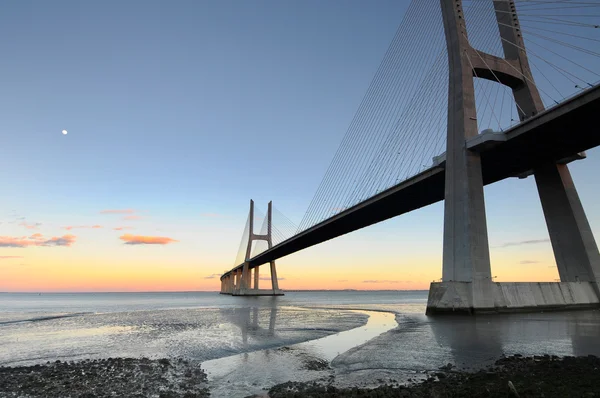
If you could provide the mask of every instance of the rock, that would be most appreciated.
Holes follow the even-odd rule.
[[[520,396],[511,380],[508,381],[508,386],[510,393],[511,396],[515,396],[515,397],[519,398]]]

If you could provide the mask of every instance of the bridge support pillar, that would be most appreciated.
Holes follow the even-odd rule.
[[[259,290],[259,266],[256,266],[254,269],[254,284],[253,288],[257,290],[258,288]]]
[[[271,261],[270,264],[271,277],[272,285],[273,292],[279,291],[278,281],[276,268],[275,261]]]
[[[600,291],[598,287],[600,283],[600,254],[591,229],[569,171],[567,165],[557,164],[551,164],[542,168],[536,169],[534,174],[552,245],[561,281],[566,282],[592,282],[595,286],[600,298]]]
[[[245,290],[249,289],[251,285],[250,280],[250,271],[248,262],[244,262],[243,266],[241,270],[241,280],[240,289]]]
[[[481,53],[470,47],[461,0],[440,0],[447,43],[449,64],[448,128],[446,158],[443,267],[442,282],[431,283],[426,314],[445,312],[492,312],[583,307],[597,307],[600,303],[598,284],[600,280],[600,255],[566,165],[551,164],[534,172],[562,282],[516,283],[498,283],[492,282],[480,158],[466,148],[465,140],[478,134],[473,81],[474,76],[496,81],[512,88],[520,119],[524,120],[543,110],[543,104],[533,81],[517,16],[514,0],[497,0],[493,2],[504,51],[505,59],[486,54],[489,59],[514,64],[521,68],[511,79],[504,77],[500,80],[488,63],[476,64]]]
[[[441,0],[442,11],[448,51],[449,67],[449,89],[445,187],[443,253],[443,271],[442,280],[454,293],[453,298],[458,298],[461,307],[471,308],[476,307],[480,308],[493,307],[493,302],[487,293],[491,280],[491,273],[481,163],[479,154],[472,152],[466,148],[466,139],[478,135],[473,79],[473,69],[470,65],[469,54],[470,46],[467,38],[461,1]],[[431,289],[427,313],[436,312],[436,300],[432,301],[432,294],[437,294]]]

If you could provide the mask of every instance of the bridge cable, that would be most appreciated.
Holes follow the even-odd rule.
[[[396,34],[385,55],[373,80],[370,85],[359,107],[359,110],[355,116],[346,134],[322,180],[313,199],[310,204],[306,214],[299,226],[298,231],[306,228],[307,220],[312,220],[312,215],[318,202],[322,200],[330,180],[332,176],[339,167],[341,156],[344,150],[353,140],[357,130],[354,129],[360,117],[360,112],[372,102],[374,98],[372,94],[380,80],[390,59],[387,55],[394,49],[393,43],[397,43],[397,39],[404,23],[401,23],[396,32]],[[413,0],[410,4],[407,12],[404,17],[403,21],[407,19],[414,11],[418,1]]]
[[[394,66],[394,61],[398,47],[403,44],[400,38],[405,37],[404,32],[406,29],[406,22],[410,16],[408,12],[401,25],[398,29],[395,37],[386,54],[382,63],[383,68],[380,67],[378,74],[377,89],[369,93],[372,98],[371,102],[371,107],[358,112],[357,113],[358,119],[363,125],[366,121],[368,123],[373,114],[373,104],[377,108],[382,109],[380,92],[385,91],[385,88],[381,87],[381,81],[385,82],[385,79],[389,72],[390,68]],[[312,225],[315,216],[319,218],[319,212],[332,206],[328,203],[335,201],[336,195],[329,192],[336,187],[335,181],[331,184],[326,192],[326,201],[325,205],[320,205],[321,209],[316,209],[315,213],[310,221]],[[357,152],[357,148],[364,148],[365,142],[364,138],[355,141],[353,147],[344,154],[346,159],[342,159],[342,163],[348,163],[348,153],[352,154]],[[356,135],[360,135],[361,129],[356,129]],[[337,174],[338,181],[340,177],[338,172],[331,175]],[[360,124],[353,126],[360,128]],[[353,166],[356,167],[356,160]],[[346,176],[349,170],[346,170]],[[347,165],[346,169],[350,169]],[[339,184],[337,184],[338,190]]]
[[[345,187],[347,192],[347,185],[351,184],[343,184],[343,182],[347,181],[351,182],[358,178],[358,172],[364,168],[360,165],[364,164],[364,160],[368,158],[365,154],[369,154],[373,149],[369,150],[367,146],[365,149],[365,145],[369,143],[369,141],[373,141],[371,136],[367,141],[366,137],[360,140],[359,144],[363,144],[358,147],[363,154],[358,160],[352,159],[354,164],[353,169],[357,170],[355,171],[348,176],[348,174],[341,176],[342,184],[339,183],[339,177],[338,179],[338,183],[333,187],[334,191],[333,190],[334,194],[330,196],[334,199],[328,201],[326,206],[325,206],[316,212],[317,220],[321,220],[324,215],[328,216],[329,214],[323,214],[323,212],[331,209],[332,205],[329,203],[336,203],[336,204],[332,206],[340,207],[338,204],[343,197],[344,187]],[[375,123],[375,129],[379,129],[379,125]],[[350,152],[349,156],[353,155],[354,151]],[[371,149],[377,145],[370,145]],[[396,81],[395,85],[398,87],[398,83]],[[414,35],[415,29],[412,29]],[[408,89],[404,92],[409,91]],[[392,53],[394,56],[396,54]],[[392,90],[392,95],[394,93]],[[371,114],[371,119],[373,116]],[[334,210],[339,210],[338,208]],[[328,191],[331,192],[331,189]],[[416,56],[413,58],[417,58]],[[377,112],[375,115],[377,116]],[[313,218],[311,221],[315,219]],[[381,101],[378,102],[381,103]]]

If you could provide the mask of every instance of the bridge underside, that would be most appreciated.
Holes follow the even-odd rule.
[[[480,142],[479,136],[472,142],[471,149],[481,154],[483,181],[485,185],[512,177],[526,176],[539,167],[571,158],[580,153],[600,145],[600,133],[598,125],[598,110],[600,110],[600,87],[597,86],[550,109],[533,117],[505,132],[505,141],[495,142]],[[249,260],[250,268],[266,263],[323,242],[362,228],[440,201],[444,200],[445,173],[444,163],[434,166],[407,180],[300,233]]]

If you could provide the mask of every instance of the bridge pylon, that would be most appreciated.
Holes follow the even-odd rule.
[[[269,261],[271,276],[271,289],[259,289],[260,275],[259,270],[261,264],[251,264],[252,242],[262,240],[266,241],[269,249],[272,247],[272,202],[268,202],[267,221],[267,234],[258,234],[254,233],[254,201],[250,199],[249,229],[248,240],[243,264],[240,264],[230,271],[225,273],[221,277],[221,294],[229,294],[235,296],[280,296],[284,294],[279,288],[275,260]]]
[[[448,123],[445,174],[445,185],[443,263],[442,282],[431,283],[427,308],[427,314],[453,311],[470,312],[493,312],[507,310],[598,306],[600,299],[600,254],[567,166],[565,162],[540,164],[533,170],[559,272],[561,282],[549,283],[497,283],[492,280],[480,155],[467,147],[467,140],[478,135],[473,77],[480,77],[511,87],[521,122],[544,110],[543,103],[536,87],[529,65],[514,0],[493,0],[500,37],[503,45],[504,59],[470,47],[462,0],[440,0],[447,45],[449,66]]]

